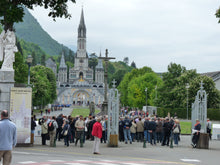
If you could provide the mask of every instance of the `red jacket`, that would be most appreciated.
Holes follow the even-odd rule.
[[[92,134],[92,136],[95,136],[99,138],[102,138],[102,127],[101,123],[97,122],[93,125]]]

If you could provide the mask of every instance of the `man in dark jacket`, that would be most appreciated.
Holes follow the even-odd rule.
[[[92,132],[93,126],[96,122],[95,116],[94,115],[92,119],[89,123],[89,127],[88,128],[89,134],[91,138],[92,142],[94,140],[94,136],[92,136]]]
[[[149,142],[150,144],[150,133],[148,132],[149,130],[149,119],[150,118],[146,117],[144,123],[144,136],[146,140],[146,142]]]
[[[194,147],[192,148],[196,148],[197,143],[199,139],[201,127],[201,126],[200,122],[197,118],[196,123],[194,127],[194,130],[192,131],[194,131],[192,140],[192,144],[190,144]]]
[[[58,137],[58,141],[60,141],[61,137],[62,128],[63,122],[63,114],[60,114],[56,119],[58,126],[56,134],[56,140]]]
[[[124,137],[123,128],[124,130],[123,125],[123,119],[124,118],[120,117],[119,126],[119,139],[120,143],[122,140],[124,143]]]
[[[156,129],[156,125],[155,118],[152,118],[150,122],[149,121],[149,126],[150,140],[151,145],[153,145],[152,140],[153,139],[154,139],[154,143],[156,146],[156,131],[155,133]]]
[[[166,119],[163,125],[164,134],[164,138],[163,141],[162,146],[166,145],[169,146],[169,142],[170,132],[171,131],[170,127],[169,118],[166,118]]]
[[[123,127],[125,142],[126,145],[129,138],[130,144],[132,144],[132,141],[130,132],[130,128],[132,124],[130,120],[129,121],[128,116],[125,116],[125,120],[123,122]]]

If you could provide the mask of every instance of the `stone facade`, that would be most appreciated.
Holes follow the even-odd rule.
[[[62,54],[59,68],[58,75],[58,81],[60,84],[67,83],[67,65],[65,63],[64,54]]]
[[[62,54],[59,70],[58,76],[57,99],[57,103],[64,104],[76,104],[87,105],[92,102],[98,105],[102,104],[104,100],[104,69],[100,58],[96,67],[95,82],[93,80],[93,69],[89,67],[88,63],[89,59],[86,49],[86,30],[83,9],[81,13],[80,23],[78,29],[77,47],[77,51],[75,56],[75,60],[74,67],[69,69],[69,78],[67,81],[67,68],[65,62],[64,56]]]

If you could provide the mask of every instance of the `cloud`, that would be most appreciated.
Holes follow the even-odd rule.
[[[184,66],[188,69],[197,69],[198,72],[206,72],[220,70],[220,39],[220,25],[214,15],[216,10],[220,4],[218,0],[206,1],[208,0],[183,0],[179,1],[175,0],[119,0],[115,1],[111,0],[80,0],[75,4],[69,2],[69,10],[72,15],[72,19],[58,19],[55,23],[47,15],[45,10],[41,8],[36,8],[31,12],[37,19],[44,29],[56,40],[66,45],[72,45],[77,43],[77,30],[80,18],[82,4],[83,4],[86,27],[87,27],[87,51],[99,53],[101,48],[104,55],[104,50],[108,47],[111,56],[116,57],[116,60],[123,60],[124,57],[129,57],[130,62],[134,61],[138,67],[149,66],[155,71],[160,72],[167,71],[167,67],[170,62],[175,62]]]

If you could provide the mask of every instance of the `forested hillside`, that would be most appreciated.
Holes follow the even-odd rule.
[[[69,52],[69,48],[61,44],[60,44],[52,38],[51,37],[46,31],[44,31],[36,19],[32,16],[30,12],[25,8],[25,15],[23,19],[23,22],[15,24],[16,35],[19,39],[23,39],[24,41],[33,43],[39,45],[43,51],[47,54],[52,56],[61,54],[61,53],[63,50],[67,52]]]

